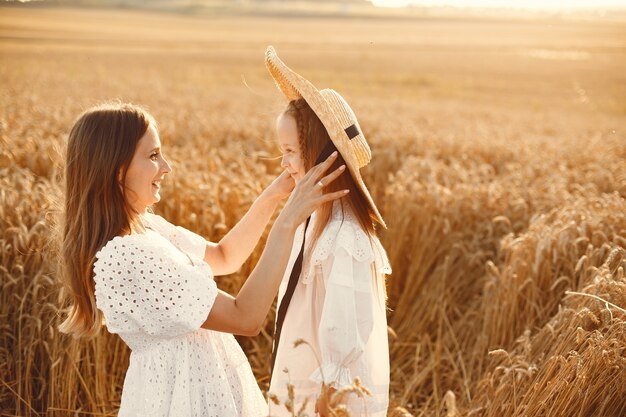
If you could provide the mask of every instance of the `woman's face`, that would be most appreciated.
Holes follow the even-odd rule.
[[[139,213],[143,213],[147,207],[159,201],[160,199],[160,189],[161,181],[167,173],[171,172],[171,167],[162,155],[160,139],[156,130],[151,124],[147,131],[139,141],[135,150],[133,157],[127,170],[125,182],[126,194],[129,204]]]
[[[281,166],[289,172],[296,182],[302,179],[306,172],[302,155],[299,145],[297,126],[295,118],[286,114],[281,114],[277,120],[277,132],[279,147],[282,154]]]

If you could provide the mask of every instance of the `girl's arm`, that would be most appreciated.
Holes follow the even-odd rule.
[[[257,335],[278,291],[278,288],[285,271],[292,246],[296,228],[302,223],[322,204],[347,195],[347,190],[327,194],[323,194],[323,188],[318,185],[320,180],[326,186],[335,179],[346,169],[344,165],[322,179],[322,176],[336,158],[336,151],[327,160],[311,169],[296,186],[287,203],[275,222],[269,234],[266,246],[258,263],[235,298],[224,292],[219,292],[207,318],[201,327],[224,332],[245,335]]]
[[[359,360],[364,352],[374,326],[374,306],[372,295],[374,279],[370,259],[361,261],[355,258],[354,254],[341,245],[337,245],[332,254],[325,262],[323,269],[326,290],[321,313],[317,336],[319,341],[321,360],[319,368],[311,374],[310,379],[319,384],[325,383],[338,389],[352,384],[356,376],[351,373],[351,366]],[[384,310],[384,305],[379,307]]]
[[[281,199],[289,195],[294,186],[294,181],[286,170],[274,180],[270,186],[263,191],[240,221],[217,243],[207,243],[205,252],[204,259],[211,267],[215,275],[226,275],[237,271],[254,250],[265,228]]]

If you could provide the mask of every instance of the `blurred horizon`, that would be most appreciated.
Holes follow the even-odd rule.
[[[527,0],[523,1],[505,0],[299,0],[295,1],[277,0],[0,0],[0,5],[80,6],[114,8],[135,8],[153,10],[195,13],[204,11],[234,13],[260,14],[304,14],[349,15],[422,17],[426,15],[431,17],[439,15],[488,15],[492,16],[502,14],[509,17],[513,14],[530,15],[564,15],[568,17],[579,15],[586,17],[604,17],[609,13],[619,13],[626,12],[626,0]]]
[[[626,8],[626,0],[528,0],[522,1],[500,0],[393,0],[370,0],[373,5],[379,7],[440,7],[465,8],[511,9],[542,10],[575,9],[620,8]]]

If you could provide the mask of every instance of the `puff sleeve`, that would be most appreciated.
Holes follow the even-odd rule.
[[[158,337],[173,337],[198,330],[207,317],[217,295],[217,288],[207,264],[193,267],[178,261],[161,246],[152,244],[151,238],[144,235],[131,235],[112,239],[97,253],[94,268],[95,293],[97,306],[104,314],[108,330],[112,333],[143,333]]]

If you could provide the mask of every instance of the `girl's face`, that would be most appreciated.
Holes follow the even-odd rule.
[[[125,182],[126,194],[129,204],[139,213],[143,213],[147,207],[159,201],[160,199],[160,185],[162,180],[167,173],[171,172],[171,167],[162,155],[160,139],[156,130],[151,124],[144,136],[139,140],[132,159],[127,170]]]
[[[277,133],[279,145],[282,155],[281,166],[288,171],[296,182],[302,179],[306,172],[302,155],[299,144],[297,126],[295,118],[286,114],[281,114],[277,120]]]

